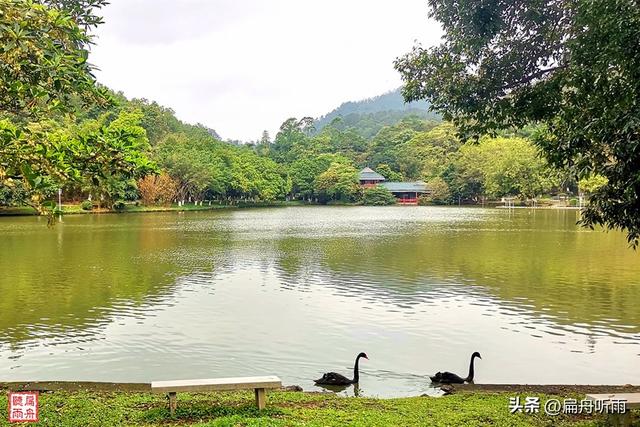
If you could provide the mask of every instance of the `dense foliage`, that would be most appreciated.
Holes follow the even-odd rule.
[[[273,141],[266,131],[258,142],[247,144],[223,142],[212,128],[182,123],[171,110],[145,99],[130,100],[96,84],[86,59],[91,40],[86,31],[102,21],[93,12],[104,0],[60,1],[1,0],[0,27],[3,44],[0,93],[0,205],[31,205],[44,212],[60,187],[66,200],[90,201],[91,206],[122,208],[125,201],[139,200],[154,205],[212,200],[234,203],[239,200],[266,201],[294,199],[324,203],[388,204],[393,201],[389,191],[377,188],[363,192],[358,181],[358,171],[365,166],[372,167],[391,181],[425,181],[432,190],[429,203],[478,202],[486,197],[520,196],[527,199],[555,191],[567,181],[538,156],[531,137],[546,132],[536,128],[521,131],[516,135],[503,132],[498,138],[482,137],[478,145],[463,145],[453,124],[425,119],[426,103],[405,104],[398,91],[358,103],[346,103],[320,120],[289,118],[281,126]],[[593,195],[610,182],[596,174],[585,185]]]
[[[436,193],[428,200],[433,203],[479,202],[485,197],[520,196],[524,198],[532,198],[557,191],[564,182],[560,173],[550,168],[544,159],[539,156],[536,147],[524,136],[526,132],[515,135],[505,133],[497,138],[483,137],[477,145],[463,144],[458,137],[456,130],[451,124],[423,120],[414,116],[409,116],[390,126],[385,126],[373,137],[368,139],[358,135],[352,128],[343,129],[330,124],[317,133],[305,131],[305,122],[294,118],[286,120],[273,142],[265,140],[255,145],[255,151],[271,158],[284,166],[291,180],[291,197],[304,200],[313,200],[321,202],[338,201],[346,202],[359,200],[364,194],[356,189],[357,178],[354,172],[366,166],[372,167],[389,181],[425,181]]]
[[[363,205],[379,206],[392,205],[396,203],[395,196],[386,188],[382,186],[375,186],[377,187],[368,188],[364,190],[363,195]]]
[[[257,155],[250,147],[240,147],[222,142],[213,137],[207,129],[199,126],[181,125],[181,129],[167,134],[154,144],[153,155],[159,164],[178,184],[178,200],[226,199],[251,199],[257,201],[269,201],[283,198],[290,192],[290,181],[285,171],[273,160]]]
[[[71,115],[79,109],[107,105],[109,100],[104,90],[97,86],[91,73],[91,66],[87,63],[88,49],[91,39],[85,31],[100,20],[92,14],[92,8],[104,2],[47,2],[49,6],[28,0],[0,0],[0,83],[0,183],[13,203],[31,205],[41,212],[47,212],[46,200],[56,190],[65,185],[101,187],[110,199],[117,195],[114,187],[124,187],[126,182],[155,169],[145,154],[148,144],[144,131],[139,125],[140,115],[133,112],[80,124]]]
[[[613,228],[627,229],[630,242],[637,244],[640,237],[640,46],[640,8],[636,0],[518,1],[481,0],[477,1],[429,0],[432,17],[441,22],[445,32],[443,44],[429,49],[418,47],[395,62],[405,81],[404,94],[407,101],[429,99],[434,110],[451,119],[465,136],[476,136],[497,130],[533,124],[542,125],[536,140],[554,166],[571,171],[578,179],[599,175],[606,179],[592,194],[582,222],[587,225],[603,224]]]

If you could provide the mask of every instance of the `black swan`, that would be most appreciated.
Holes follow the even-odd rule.
[[[431,381],[435,383],[448,384],[462,384],[465,382],[473,383],[474,373],[474,360],[476,357],[482,359],[482,358],[479,352],[474,352],[471,357],[469,372],[467,378],[462,378],[454,373],[448,372],[437,372],[434,376],[430,376]]]
[[[333,372],[325,373],[321,378],[314,381],[317,385],[335,385],[340,386],[353,384],[357,384],[359,381],[359,359],[362,358],[368,359],[367,355],[362,351],[356,358],[354,368],[354,378],[350,379],[338,373]]]

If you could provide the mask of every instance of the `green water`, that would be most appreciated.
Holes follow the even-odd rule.
[[[362,363],[360,390],[364,395],[397,396],[435,393],[426,375],[442,369],[466,374],[469,355],[476,350],[484,356],[476,365],[476,383],[640,383],[640,255],[628,248],[623,233],[584,230],[576,226],[578,211],[408,207],[302,207],[205,212],[70,216],[53,228],[47,228],[44,220],[32,217],[0,218],[0,380],[74,380],[129,381],[276,374],[286,382],[316,391],[312,381],[328,369],[349,374],[356,354],[365,350],[371,359]]]

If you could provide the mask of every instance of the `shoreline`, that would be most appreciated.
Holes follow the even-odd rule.
[[[610,393],[640,393],[640,385],[620,384],[607,385],[603,384],[454,384],[450,385],[444,385],[440,388],[447,394],[492,393],[537,393],[559,395],[569,394]],[[85,381],[14,381],[12,382],[0,382],[0,390],[18,391],[67,392],[121,392],[144,393],[151,392],[151,383],[136,383]],[[295,391],[307,394],[333,394],[332,392],[310,391],[305,391],[298,385],[282,386],[281,391]],[[396,399],[393,397],[380,399]],[[423,395],[409,397],[423,397]]]
[[[274,202],[239,202],[235,204],[217,204],[198,206],[189,204],[182,206],[175,205],[167,206],[158,206],[128,205],[122,210],[108,209],[104,208],[88,210],[82,210],[79,204],[70,204],[64,205],[61,213],[56,212],[55,216],[80,215],[123,214],[169,212],[198,212],[220,210],[284,207],[296,207],[300,206],[307,207],[317,206],[332,207],[358,206],[367,207],[380,207],[350,203],[339,203],[323,204],[298,201],[278,201]],[[489,208],[507,210],[515,209],[548,210],[568,210],[573,211],[583,209],[578,207],[564,206],[522,206],[508,207],[495,204],[476,205],[472,204],[454,205],[440,205],[434,204],[423,206],[449,208],[457,208],[461,207],[472,208]],[[32,207],[0,207],[0,217],[39,216]],[[415,207],[419,205],[406,206],[399,204],[384,207]]]
[[[55,216],[80,215],[122,214],[143,213],[168,212],[181,212],[204,211],[256,208],[282,207],[293,206],[312,206],[312,204],[295,201],[288,202],[283,200],[282,202],[267,202],[263,203],[255,202],[241,202],[234,204],[216,204],[199,206],[191,205],[180,206],[176,205],[166,206],[143,206],[127,205],[123,210],[107,209],[106,208],[87,210],[82,210],[79,204],[63,204],[62,212],[55,212]],[[33,208],[29,207],[0,207],[0,217],[31,216],[39,216]]]

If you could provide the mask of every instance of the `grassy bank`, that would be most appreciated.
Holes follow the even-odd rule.
[[[132,204],[128,204],[121,210],[117,210],[102,208],[101,209],[95,208],[91,210],[83,210],[80,204],[64,204],[62,210],[62,215],[91,214],[118,213],[166,212],[177,211],[177,212],[192,211],[205,211],[223,209],[252,208],[263,207],[296,206],[300,206],[308,204],[298,201],[275,201],[271,202],[236,202],[232,204],[227,204],[213,203],[210,205],[206,203],[202,205],[188,204],[181,206],[176,204],[168,206],[148,206]],[[0,207],[0,216],[23,216],[36,215],[35,209],[28,207]]]
[[[253,392],[190,394],[178,394],[178,408],[175,418],[170,417],[165,397],[148,393],[122,392],[65,392],[57,391],[40,394],[40,423],[35,425],[48,426],[207,426],[413,426],[419,425],[440,426],[592,426],[603,425],[604,417],[569,416],[552,417],[541,414],[510,414],[508,408],[510,394],[496,393],[466,393],[438,398],[420,397],[395,399],[344,398],[329,394],[319,394],[296,392],[270,392],[267,410],[260,412],[253,406]],[[7,408],[7,396],[4,392],[0,396],[0,408]],[[0,426],[9,426],[6,416],[1,416]],[[551,396],[539,395],[543,403]]]

